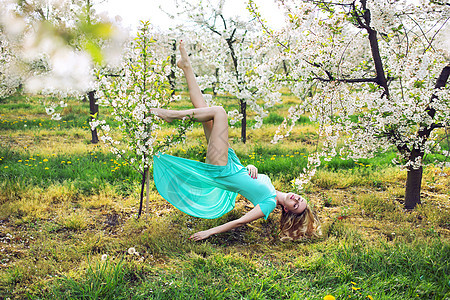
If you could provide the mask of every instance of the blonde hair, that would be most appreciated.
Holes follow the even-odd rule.
[[[287,213],[283,208],[280,221],[280,231],[279,236],[281,241],[285,241],[290,240],[290,241],[304,239],[302,240],[316,238],[322,235],[320,222],[315,212],[314,213],[308,205],[303,212],[299,214],[296,214],[289,211]]]

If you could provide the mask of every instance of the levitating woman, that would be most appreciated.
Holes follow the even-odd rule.
[[[234,208],[236,196],[240,194],[253,203],[254,208],[238,219],[210,229],[193,234],[190,239],[197,241],[205,239],[212,235],[228,231],[253,221],[259,218],[267,218],[277,205],[281,205],[282,213],[280,224],[280,240],[292,240],[315,237],[320,235],[320,223],[315,213],[311,210],[303,197],[293,193],[286,193],[275,190],[268,176],[258,173],[257,168],[252,165],[245,167],[241,164],[234,151],[229,147],[228,138],[228,125],[227,114],[223,108],[218,106],[210,107],[206,104],[195,78],[184,44],[180,41],[181,60],[176,64],[183,70],[187,83],[191,101],[195,108],[187,110],[168,110],[157,108],[151,109],[151,112],[168,122],[187,117],[202,123],[208,146],[205,163],[164,154],[158,154],[154,156],[154,179],[157,189],[161,196],[181,211],[196,217],[210,219],[220,217]]]

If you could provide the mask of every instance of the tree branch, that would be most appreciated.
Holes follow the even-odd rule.
[[[360,0],[363,8],[363,17],[367,25],[366,29],[368,33],[369,37],[370,46],[375,67],[376,73],[376,83],[380,85],[384,90],[383,96],[384,95],[389,98],[389,89],[383,66],[383,64],[380,53],[377,36],[377,31],[372,29],[370,26],[371,16],[369,11],[366,6],[366,0]]]
[[[430,39],[428,47],[424,50],[424,54],[430,47],[432,47],[431,43],[432,43],[436,36],[441,30],[445,25],[450,18],[450,17],[446,19],[441,26]]]
[[[347,83],[356,83],[373,82],[377,83],[377,78],[355,78],[345,79],[333,78],[329,79],[320,77],[315,77],[314,79],[324,82],[328,82],[335,81]]]

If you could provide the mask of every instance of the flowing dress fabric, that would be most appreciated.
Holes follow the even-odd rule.
[[[177,208],[185,213],[197,217],[211,219],[220,217],[234,208],[237,194],[244,196],[255,206],[259,205],[266,219],[276,206],[276,192],[268,176],[259,173],[257,179],[252,179],[245,168],[240,162],[233,150],[229,147],[227,166],[218,166],[165,154],[154,154],[153,174],[156,187],[161,196]]]

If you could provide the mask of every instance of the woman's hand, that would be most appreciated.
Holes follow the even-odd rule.
[[[212,235],[211,234],[208,229],[207,231],[202,231],[195,233],[188,238],[195,241],[199,241],[207,238]]]
[[[245,168],[247,168],[249,176],[250,176],[254,179],[257,179],[258,171],[258,169],[253,165],[249,165]]]

